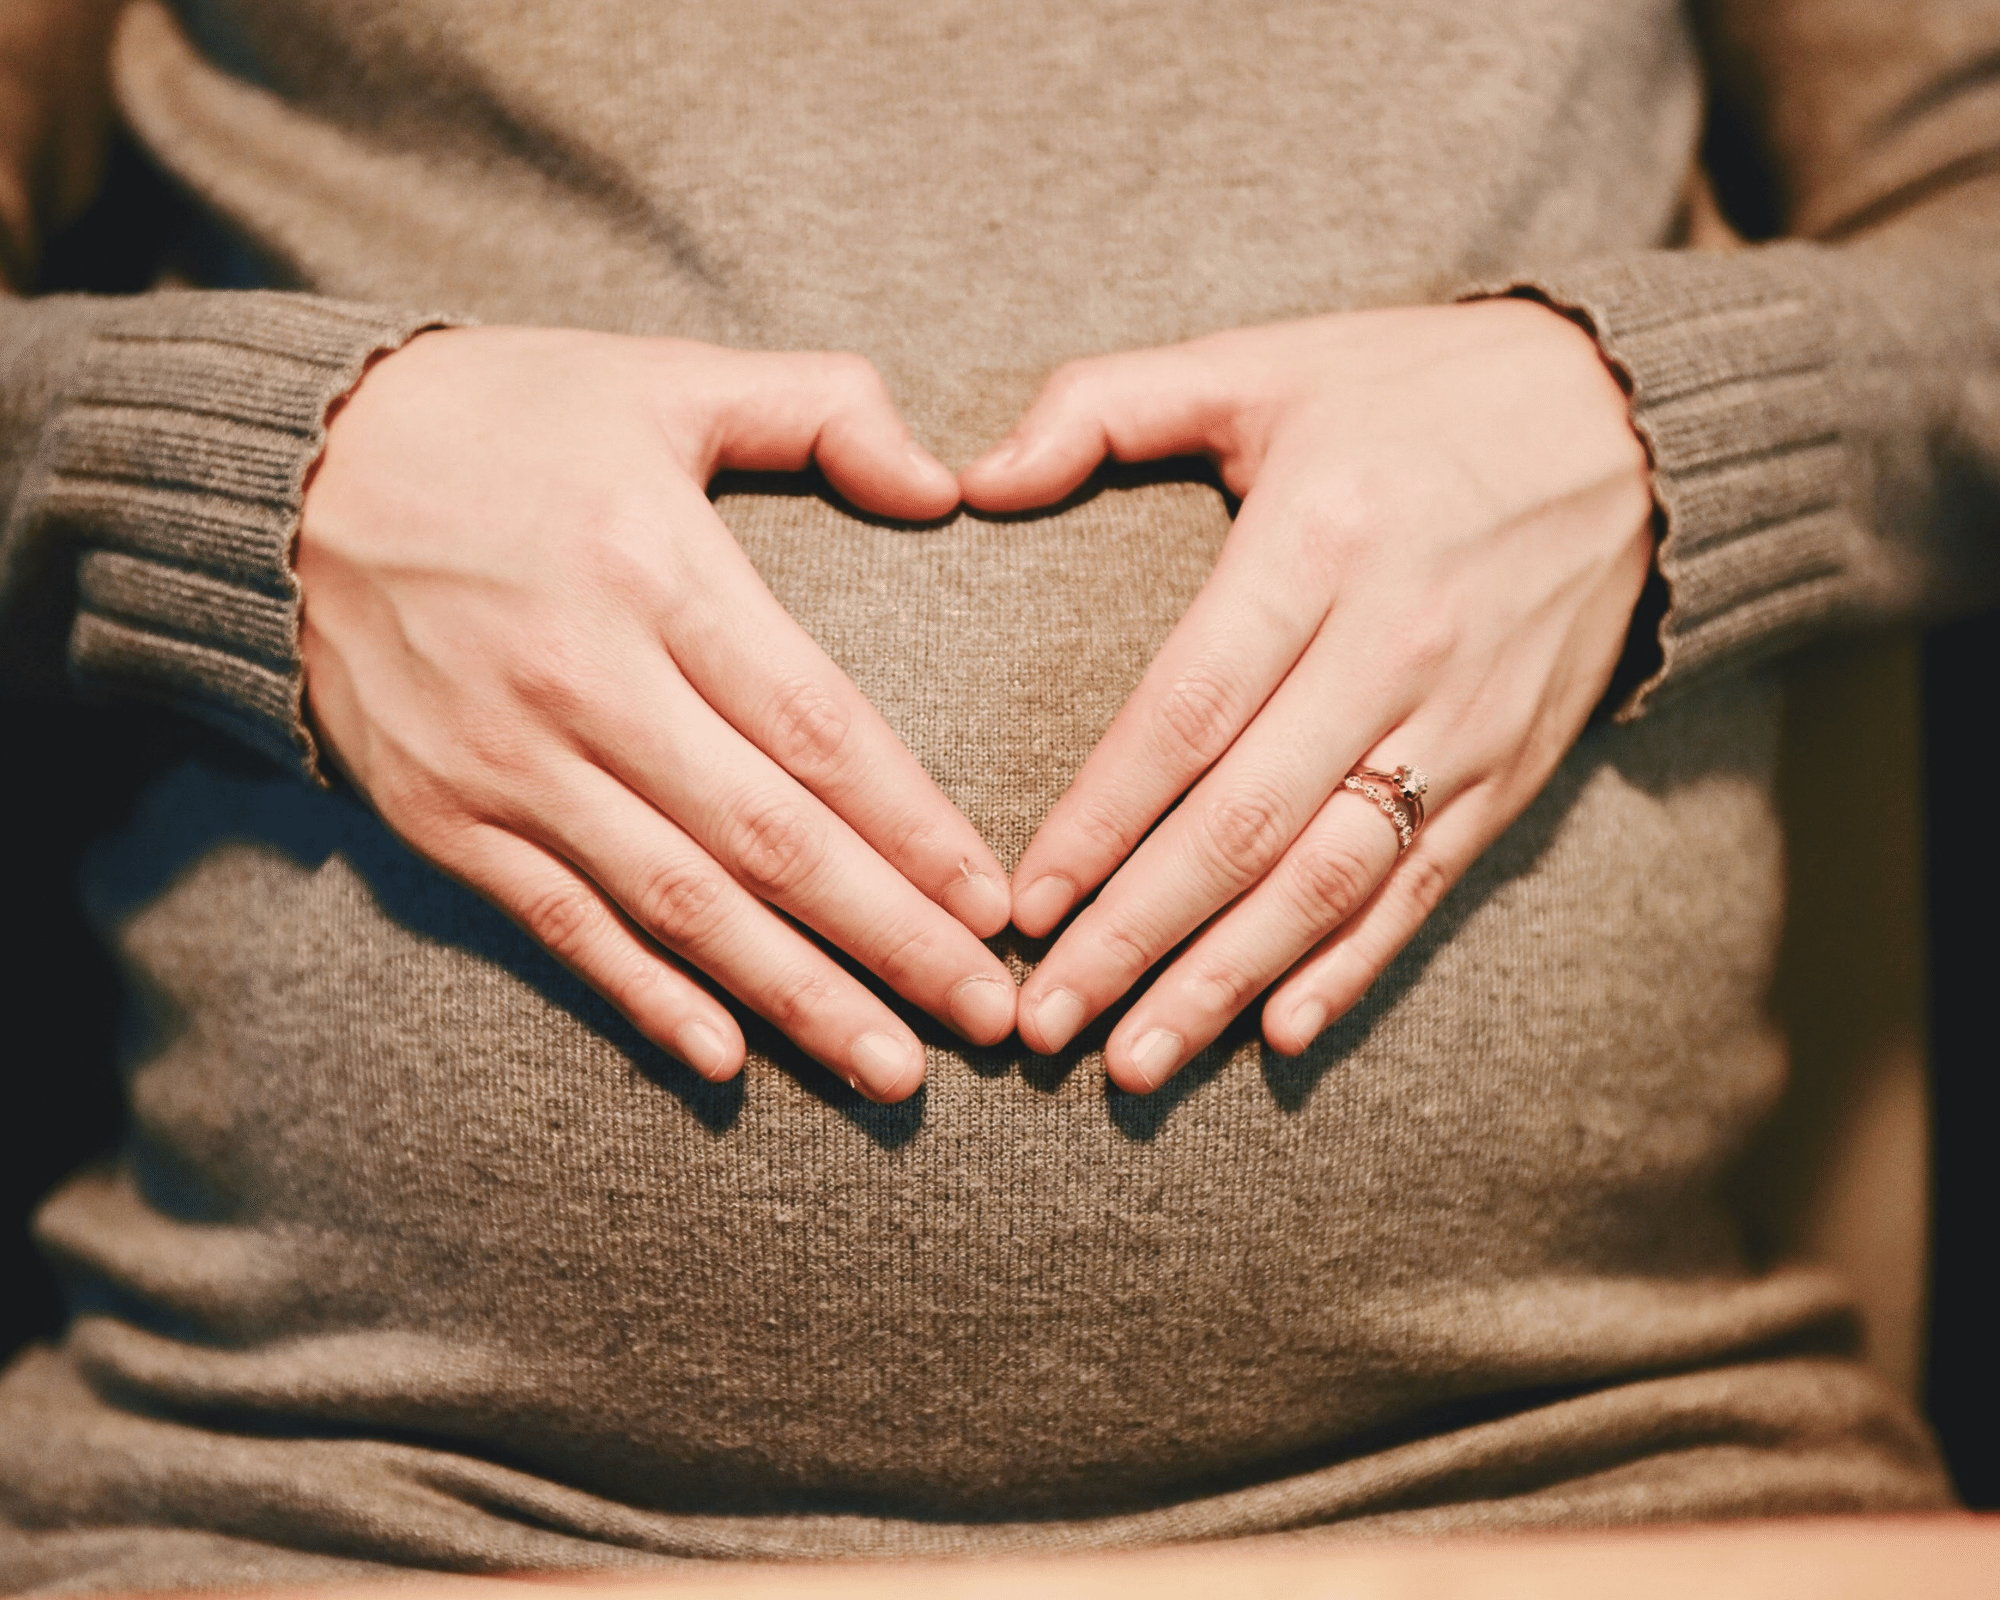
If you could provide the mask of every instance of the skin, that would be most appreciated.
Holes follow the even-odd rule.
[[[680,341],[514,328],[433,332],[377,364],[336,416],[305,506],[297,557],[310,710],[329,755],[408,844],[500,906],[661,1045],[717,1080],[741,1069],[742,1033],[691,967],[767,1018],[866,1095],[896,1101],[922,1082],[922,1052],[907,1027],[792,925],[795,918],[977,1044],[1018,1031],[1034,1050],[1054,1053],[1185,941],[1109,1037],[1107,1072],[1134,1093],[1156,1089],[1263,992],[1266,1039],[1293,1054],[1356,1002],[1462,873],[1539,792],[1605,692],[1652,558],[1650,474],[1622,391],[1585,332],[1543,306],[1500,301],[1331,315],[1062,367],[1007,441],[954,478],[909,437],[872,368],[855,356],[746,354]],[[1031,509],[1061,500],[1106,457],[1132,461],[1206,453],[1243,506],[1209,582],[1024,856],[1014,881],[848,680],[779,608],[703,492],[717,469],[794,470],[814,460],[857,506],[894,517]],[[1387,819],[1339,783],[1356,764],[1388,770],[1408,761],[1430,774],[1429,824],[1404,854]],[[979,941],[1006,923],[1046,935],[1095,890],[1019,994]]]
[[[570,1574],[532,1577],[541,1600],[934,1600],[1010,1600],[1027,1593],[1050,1600],[1196,1600],[1257,1595],[1297,1600],[1593,1600],[1612,1593],[1634,1600],[1753,1600],[1810,1595],[1817,1600],[1890,1600],[1920,1587],[1928,1600],[1971,1600],[1991,1594],[1991,1574],[2000,1558],[2000,1517],[1956,1513],[1919,1516],[1848,1516],[1683,1525],[1581,1533],[1526,1533],[1313,1544],[1284,1537],[1252,1537],[1144,1550],[914,1562],[744,1562],[662,1579],[599,1578],[580,1583]],[[329,1600],[385,1595],[425,1600],[445,1592],[408,1583],[323,1591]],[[449,1592],[458,1597],[481,1585],[511,1600],[522,1580],[459,1576]]]
[[[1191,942],[1123,1016],[1106,1043],[1108,1075],[1131,1092],[1155,1090],[1267,988],[1261,1029],[1273,1049],[1295,1054],[1360,997],[1468,867],[1540,791],[1606,691],[1652,558],[1650,474],[1621,389],[1582,329],[1530,301],[1344,313],[1076,363],[1058,370],[1009,439],[961,474],[965,500],[996,513],[1049,504],[1076,488],[1099,462],[1207,454],[1243,505],[1213,574],[1074,783],[1040,827],[1015,874],[1013,921],[1040,937],[1101,884],[1021,990],[1019,1032],[1035,1051],[1055,1052],[1185,940]],[[1405,854],[1387,817],[1339,785],[1356,764],[1389,771],[1406,762],[1427,772],[1429,822]]]
[[[980,939],[1005,925],[1010,903],[1000,863],[845,676],[777,604],[711,506],[704,487],[717,469],[797,470],[816,460],[839,492],[870,512],[919,520],[947,513],[959,500],[953,476],[912,440],[871,366],[855,356],[740,353],[692,343],[565,331],[496,328],[430,332],[377,363],[330,422],[326,449],[305,498],[297,555],[310,716],[327,755],[412,848],[498,905],[656,1042],[713,1080],[739,1071],[746,1044],[728,1009],[685,969],[698,969],[872,1099],[898,1101],[922,1083],[923,1053],[910,1028],[787,919],[796,919],[975,1043],[996,1043],[1014,1028],[1016,987]]]

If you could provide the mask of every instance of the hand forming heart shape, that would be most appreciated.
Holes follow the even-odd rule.
[[[1010,439],[961,475],[967,502],[997,512],[1046,503],[1072,490],[1107,454],[1126,462],[1199,452],[1211,458],[1243,505],[1212,576],[1089,761],[1029,846],[1015,874],[1014,921],[1039,935],[1102,884],[1022,989],[1020,1032],[1033,1049],[1054,1052],[1192,934],[1192,941],[1113,1029],[1105,1053],[1111,1078],[1134,1092],[1155,1089],[1267,987],[1262,1032],[1273,1047],[1294,1054],[1359,998],[1467,868],[1540,791],[1608,687],[1652,561],[1649,467],[1622,390],[1585,331],[1536,302],[1500,300],[1337,315],[1077,363],[1056,373]],[[1404,763],[1428,772],[1430,823],[1403,853],[1395,824],[1342,781],[1360,765],[1386,773]]]
[[[846,677],[777,605],[706,499],[717,469],[794,470],[812,461],[860,508],[928,520],[958,503],[1011,512],[1060,500],[1102,461],[1207,453],[1244,504],[1212,577],[1023,859],[1010,907],[1022,930],[1042,935],[1101,884],[1019,995],[1023,1040],[1056,1051],[1190,934],[1194,939],[1112,1032],[1107,1069],[1127,1089],[1153,1089],[1274,981],[1263,1029],[1274,1047],[1295,1051],[1360,995],[1458,876],[1539,790],[1605,690],[1651,557],[1648,470],[1619,389],[1586,333],[1540,305],[1495,302],[1341,315],[1074,364],[1058,372],[1007,443],[954,479],[908,435],[874,370],[856,356],[747,354],[683,341],[508,328],[435,331],[379,362],[335,416],[305,502],[296,558],[310,712],[325,750],[407,844],[500,906],[658,1043],[717,1080],[740,1070],[745,1043],[727,1008],[661,951],[707,974],[869,1097],[896,1101],[923,1081],[923,1051],[901,1019],[786,919],[795,918],[975,1043],[994,1044],[1016,1026],[1016,991],[980,938],[1005,925],[1011,902],[999,862]],[[1427,765],[1435,820],[1399,859],[1396,829],[1341,782],[1354,766]]]

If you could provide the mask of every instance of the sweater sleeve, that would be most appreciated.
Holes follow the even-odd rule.
[[[19,298],[3,289],[29,285],[45,238],[88,201],[101,173],[111,110],[106,56],[120,0],[15,0],[0,11],[0,692],[68,687],[165,702],[225,728],[278,759],[315,771],[314,749],[301,715],[297,588],[289,560],[306,477],[321,448],[327,408],[357,381],[367,362],[440,318],[279,293],[173,293],[120,298]]]
[[[1651,661],[1617,715],[1635,717],[1654,696],[1769,654],[1827,628],[1970,608],[2000,597],[2000,9],[1979,0],[1916,0],[1892,7],[1863,0],[1713,0],[1704,19],[1714,97],[1713,165],[1726,168],[1736,217],[1770,236],[1738,251],[1648,250],[1525,273],[1503,288],[1542,299],[1586,322],[1630,391],[1634,424],[1651,453],[1662,531],[1658,560],[1667,596]]]
[[[299,595],[290,560],[306,475],[321,451],[327,409],[355,384],[369,360],[440,318],[278,292],[210,292],[0,300],[0,489],[8,499],[0,550],[0,672],[16,687],[67,678],[85,692],[161,701],[231,732],[268,755],[315,772],[315,752],[303,720],[298,635]]]

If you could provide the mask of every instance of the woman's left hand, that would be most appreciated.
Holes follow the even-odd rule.
[[[1295,1054],[1364,993],[1453,884],[1541,790],[1607,689],[1652,559],[1650,472],[1622,390],[1583,329],[1535,302],[1498,298],[1461,305],[1347,313],[1075,363],[1057,371],[1011,437],[962,474],[966,501],[993,512],[1047,505],[1076,488],[1107,454],[1125,462],[1206,453],[1243,504],[1212,575],[1075,781],[1035,835],[1014,877],[1014,922],[1040,936],[1104,882],[1022,989],[1018,1027],[1032,1049],[1055,1052],[1191,934],[1195,938],[1120,1021],[1105,1047],[1110,1078],[1134,1093],[1156,1089],[1272,984],[1262,1028],[1272,1048]],[[1408,763],[1428,775],[1428,821],[1405,852],[1391,818],[1341,783],[1356,765],[1389,771]]]

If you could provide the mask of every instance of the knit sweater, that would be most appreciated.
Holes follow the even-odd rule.
[[[100,58],[119,114],[203,213],[188,292],[0,303],[0,654],[11,680],[163,702],[280,765],[197,738],[90,864],[89,903],[133,979],[127,1149],[51,1198],[36,1226],[74,1289],[71,1331],[0,1377],[0,1586],[57,1590],[631,1564],[704,1557],[1074,1547],[1278,1531],[1425,1531],[1943,1504],[1948,1494],[1921,1424],[1857,1361],[1844,1287],[1821,1273],[1748,1263],[1723,1196],[1731,1162],[1783,1086],[1784,1052],[1762,1010],[1782,914],[1770,775],[1777,697],[1755,663],[1820,630],[1990,595],[1999,453],[2000,17],[1970,1],[1734,0],[1688,14],[1666,0],[972,3],[373,0],[138,0],[112,35],[53,5],[0,110],[13,168],[5,258],[24,276],[97,128],[79,109]],[[867,353],[926,442],[952,462],[991,442],[1060,360],[1330,310],[1506,291],[1536,294],[1583,320],[1627,383],[1660,503],[1665,611],[1634,631],[1641,683],[1463,882],[1358,1009],[1296,1061],[1265,1054],[1241,1025],[1151,1098],[1105,1088],[1096,1027],[1058,1058],[967,1049],[927,1023],[928,1087],[901,1107],[867,1105],[752,1020],[746,1075],[715,1088],[650,1047],[495,912],[406,852],[353,795],[310,783],[289,547],[326,409],[377,354],[438,319],[517,321]],[[719,482],[718,507],[782,602],[850,674],[1010,866],[1204,578],[1229,526],[1212,483],[1168,469],[1112,473],[1047,515],[910,530],[858,518],[803,479]],[[1721,256],[1679,248],[1707,89],[1738,215],[1788,236]],[[33,61],[62,61],[74,96],[36,92]],[[1001,937],[1019,972],[1040,947]]]

